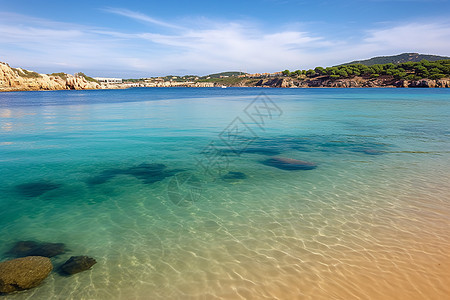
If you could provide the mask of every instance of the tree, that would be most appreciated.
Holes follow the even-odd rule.
[[[311,77],[312,77],[317,74],[316,73],[314,70],[310,69],[307,71],[306,72],[306,76]]]
[[[325,69],[322,67],[316,67],[314,70],[317,74],[322,75],[326,74],[325,73]]]
[[[345,69],[342,69],[338,71],[338,75],[341,77],[345,78],[348,77],[348,74]]]
[[[325,70],[327,75],[331,76],[332,75],[336,75],[339,70],[337,67],[327,67]]]
[[[443,74],[434,74],[429,77],[432,79],[437,80],[445,77],[445,75]]]

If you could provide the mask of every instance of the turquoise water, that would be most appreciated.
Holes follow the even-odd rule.
[[[54,271],[39,288],[5,297],[11,299],[306,299],[382,298],[437,299],[449,293],[450,263],[448,252],[450,244],[450,91],[443,89],[354,89],[138,88],[126,90],[0,93],[0,261],[11,258],[6,252],[16,241],[27,240],[64,243],[69,251],[52,259],[56,267],[73,255],[90,255],[99,262],[89,271],[65,278]],[[309,170],[285,170],[264,163],[275,156],[314,163],[316,167]]]

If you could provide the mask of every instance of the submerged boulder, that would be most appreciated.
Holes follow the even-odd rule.
[[[63,264],[60,268],[60,272],[65,275],[71,275],[84,271],[89,270],[93,265],[97,263],[95,259],[87,256],[73,256]]]
[[[7,253],[15,256],[20,257],[28,256],[28,253],[34,248],[38,246],[38,243],[34,241],[20,241],[16,243]]]
[[[315,163],[298,160],[290,158],[274,157],[273,157],[263,161],[262,160],[262,164],[269,166],[274,167],[285,170],[293,171],[294,170],[311,170],[316,168],[317,166]]]
[[[167,170],[167,166],[163,164],[157,163],[144,163],[137,166],[131,167],[127,169],[123,170],[123,174],[129,175],[133,176],[147,184],[154,183],[162,180],[175,174],[171,171]]]
[[[53,268],[52,264],[49,258],[36,256],[27,256],[29,257],[19,258],[0,263],[0,293],[9,293],[29,289],[37,286],[49,275]]]
[[[16,188],[21,195],[28,197],[38,197],[47,192],[58,188],[62,185],[48,181],[37,181],[35,182],[31,182],[23,184],[17,185]]]
[[[40,243],[42,244],[38,244],[38,246],[33,248],[29,253],[29,255],[43,256],[46,257],[53,257],[64,253],[65,251],[65,245],[62,243]]]
[[[146,184],[151,184],[156,182],[161,181],[168,177],[170,177],[184,170],[178,169],[167,169],[166,165],[159,163],[143,163],[136,166],[132,166],[128,168],[120,169],[108,169],[102,172],[98,175],[94,177],[89,179],[87,182],[92,185],[96,185],[105,183],[113,179],[117,176],[122,175],[127,175],[132,176],[140,180]]]
[[[32,241],[18,241],[7,253],[17,257],[34,256],[52,257],[56,256],[65,252],[65,244],[61,243],[49,243],[45,242],[43,243]]]

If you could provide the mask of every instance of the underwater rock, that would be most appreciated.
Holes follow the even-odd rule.
[[[52,264],[49,258],[36,256],[27,256],[29,257],[19,258],[0,263],[0,293],[9,293],[29,289],[37,286],[49,275],[53,268]]]
[[[16,243],[7,253],[13,255],[17,257],[21,257],[28,256],[28,253],[34,248],[38,246],[38,243],[34,241],[20,241]]]
[[[221,177],[223,180],[232,181],[240,180],[248,178],[246,174],[241,172],[229,171],[229,172]]]
[[[33,248],[29,253],[29,255],[36,256],[52,257],[65,253],[65,245],[62,243],[42,243],[38,245],[39,246]]]
[[[183,170],[179,169],[167,170],[167,166],[163,164],[157,163],[144,163],[137,166],[133,166],[129,168],[121,169],[111,169],[103,171],[101,174],[88,180],[87,182],[92,185],[103,184],[110,180],[119,175],[127,175],[132,176],[138,179],[143,181],[145,184],[149,184],[164,180],[165,178],[170,177]]]
[[[7,253],[17,257],[34,256],[52,257],[56,256],[65,252],[65,244],[61,243],[41,243],[33,241],[18,241]]]
[[[268,166],[275,167],[280,169],[292,171],[295,170],[310,170],[314,169],[318,166],[317,165],[313,163],[294,159],[288,158],[274,157],[266,160],[262,162],[261,163]]]
[[[33,182],[17,185],[16,188],[21,194],[27,197],[37,197],[49,191],[59,188],[62,185],[46,181],[36,181],[38,182]]]
[[[180,170],[174,170],[170,171],[166,170],[167,166],[163,164],[155,163],[147,164],[149,163],[145,163],[135,167],[131,167],[131,168],[124,170],[124,174],[133,176],[141,180],[147,184],[153,183],[161,181],[167,177],[173,176],[173,175]]]
[[[95,264],[97,263],[95,259],[87,256],[73,256],[63,264],[60,268],[60,272],[64,275],[71,275],[88,270]]]

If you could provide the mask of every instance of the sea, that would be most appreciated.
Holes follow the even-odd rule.
[[[65,252],[51,258],[55,269],[38,288],[0,297],[6,299],[373,299],[446,299],[450,293],[450,89],[371,89],[159,88],[132,88],[123,90],[44,91],[0,93],[0,261],[16,258],[10,250],[17,242],[64,243]],[[89,270],[66,277],[57,270],[70,256],[90,256],[98,262]]]

